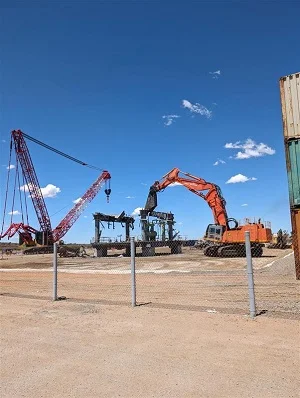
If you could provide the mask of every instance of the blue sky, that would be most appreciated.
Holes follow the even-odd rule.
[[[198,2],[194,1],[84,2],[27,2],[25,6],[18,2],[11,2],[1,6],[2,69],[1,132],[1,213],[2,218],[9,147],[10,131],[19,128],[28,134],[75,157],[111,171],[112,196],[108,206],[102,190],[65,237],[66,241],[88,242],[93,235],[92,213],[96,211],[119,214],[124,209],[129,215],[136,208],[144,205],[150,185],[175,166],[220,185],[226,199],[229,216],[237,218],[258,217],[271,221],[273,230],[290,228],[288,192],[284,153],[278,79],[282,76],[299,71],[300,62],[299,41],[300,30],[299,21],[300,5],[296,2]],[[97,172],[73,163],[29,142],[28,146],[42,187],[52,184],[62,190],[54,197],[45,199],[50,215],[61,211],[52,217],[53,228],[59,223],[76,198],[80,197],[97,177]],[[174,212],[181,234],[193,238],[201,237],[213,217],[206,203],[182,187],[170,187],[160,194],[158,210]],[[226,184],[229,179],[239,174],[249,177],[249,182]],[[117,229],[103,232],[104,236],[116,236],[124,231]],[[30,224],[37,227],[36,217],[31,209]],[[238,148],[227,149],[224,145],[237,143]],[[246,154],[244,145],[247,138],[251,141]],[[138,219],[134,233],[140,235]],[[213,165],[218,159],[224,160],[225,164]],[[162,118],[173,114],[180,117]]]

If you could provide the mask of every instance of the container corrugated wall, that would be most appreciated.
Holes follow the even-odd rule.
[[[290,204],[292,207],[296,206],[300,206],[300,140],[290,140],[285,143],[286,151],[286,159],[288,178]]]
[[[284,136],[286,139],[293,138],[300,138],[300,72],[280,78],[280,86],[281,106],[282,110],[283,130]]]
[[[291,219],[293,235],[293,244],[295,263],[295,267],[296,279],[300,280],[300,209],[291,209]]]

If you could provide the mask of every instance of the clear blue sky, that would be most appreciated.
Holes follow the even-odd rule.
[[[13,0],[1,6],[1,109],[1,212],[3,212],[3,200],[9,150],[10,130],[19,128],[28,134],[75,157],[109,170],[112,176],[112,192],[110,205],[106,204],[104,192],[100,193],[65,237],[67,241],[88,242],[93,235],[92,213],[96,211],[107,213],[118,213],[124,210],[129,214],[136,208],[144,205],[150,185],[175,166],[220,185],[227,202],[229,215],[238,219],[255,216],[271,221],[274,232],[280,228],[290,229],[288,192],[284,153],[278,80],[281,76],[296,72],[300,70],[299,25],[300,3],[295,1],[234,2],[166,1],[59,1],[26,2],[26,6]],[[28,142],[41,187],[54,184],[62,190],[55,197],[45,199],[50,215],[66,207],[52,218],[53,228],[59,223],[76,198],[80,197],[97,176],[97,172],[82,167]],[[181,234],[194,238],[202,236],[208,223],[212,222],[212,215],[206,203],[181,187],[173,187],[160,194],[158,210],[174,212]],[[243,183],[225,184],[229,179],[239,174],[255,179]],[[239,151],[244,157],[247,138],[254,141],[245,159],[234,159]],[[114,231],[104,231],[104,236],[125,233],[118,228]],[[225,149],[225,144],[238,142],[241,148]],[[31,225],[37,226],[36,218],[31,210]],[[213,166],[219,158],[227,163]],[[140,235],[138,219],[134,233]],[[173,114],[179,117],[162,118]]]

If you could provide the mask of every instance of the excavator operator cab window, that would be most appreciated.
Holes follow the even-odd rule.
[[[222,236],[222,232],[223,232],[222,226],[212,224],[208,226],[207,231],[207,238],[210,239],[217,240],[221,240]]]

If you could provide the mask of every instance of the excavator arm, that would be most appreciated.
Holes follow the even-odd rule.
[[[226,202],[222,195],[221,189],[218,185],[208,182],[201,178],[197,177],[185,172],[181,172],[178,168],[174,168],[164,176],[161,182],[157,181],[151,186],[145,207],[145,210],[153,211],[157,205],[157,193],[163,190],[170,185],[176,183],[182,185],[195,194],[203,198],[208,204],[212,211],[215,224],[223,226],[227,229],[229,228],[228,223],[229,221],[226,209]]]

